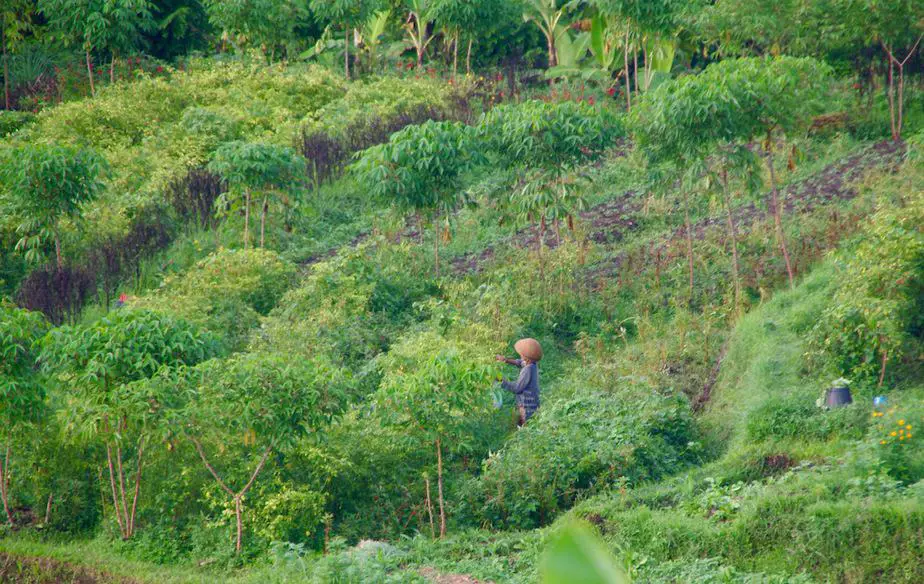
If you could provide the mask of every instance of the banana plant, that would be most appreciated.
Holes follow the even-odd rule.
[[[590,32],[581,32],[572,37],[567,28],[560,25],[555,32],[556,65],[548,69],[545,74],[547,78],[552,79],[560,77],[571,79],[577,78],[585,81],[595,78],[602,77],[602,72],[591,64],[587,63],[586,59],[592,39]]]
[[[677,37],[666,37],[656,36],[647,39],[643,45],[644,53],[644,70],[642,82],[642,90],[647,91],[653,89],[669,77],[673,62],[676,49]]]
[[[408,17],[404,25],[406,31],[417,56],[417,68],[421,67],[426,50],[433,37],[430,33],[431,24],[433,20],[430,14],[430,8],[429,3],[425,0],[411,0],[409,3],[409,10]]]
[[[358,32],[357,46],[362,46],[368,57],[369,70],[373,71],[375,68],[377,56],[382,44],[383,37],[386,31],[391,14],[391,10],[382,10],[372,15],[363,25]]]
[[[524,4],[524,12],[523,17],[525,22],[533,22],[538,26],[545,37],[547,42],[548,55],[550,68],[558,65],[556,46],[556,38],[559,33],[561,20],[569,9],[571,4],[566,4],[559,8],[557,0],[527,0]]]

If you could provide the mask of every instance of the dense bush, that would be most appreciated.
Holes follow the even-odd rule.
[[[347,250],[335,257],[315,264],[301,284],[284,295],[265,323],[255,344],[279,347],[297,354],[327,353],[340,362],[364,370],[366,361],[388,348],[394,334],[413,320],[416,315],[413,309],[415,303],[436,292],[436,288],[415,263],[420,257],[410,249],[382,249],[380,241],[362,244],[353,250]]]
[[[310,172],[316,184],[330,180],[336,176],[355,153],[388,141],[390,135],[409,126],[431,120],[445,120],[459,117],[448,104],[444,86],[425,81],[416,83],[390,78],[384,78],[375,82],[353,84],[342,100],[331,102],[306,118],[302,123],[296,141],[299,152],[308,160]]]
[[[259,316],[269,313],[292,283],[295,275],[295,267],[284,261],[274,252],[259,249],[249,250],[221,250],[199,262],[185,274],[168,277],[156,292],[134,302],[139,306],[180,316],[222,336],[227,348],[241,348],[246,341],[251,329],[257,325]]]
[[[914,353],[913,344],[924,340],[924,233],[924,200],[920,197],[913,197],[900,207],[887,206],[871,217],[860,239],[846,251],[839,253],[837,289],[832,303],[824,312],[812,333],[813,351],[824,359],[835,374],[861,381],[883,380],[890,361],[899,361],[906,352]]]
[[[805,440],[826,440],[833,437],[858,439],[862,437],[865,433],[869,417],[869,411],[857,405],[828,411],[817,407],[810,398],[788,397],[790,398],[770,398],[758,407],[748,413],[747,428],[748,437],[752,440],[759,441],[775,438],[793,438]]]
[[[15,132],[21,128],[27,125],[35,120],[35,115],[27,112],[5,110],[0,113],[0,136],[4,137]]]
[[[531,422],[510,439],[502,450],[485,461],[483,473],[472,490],[478,493],[472,503],[475,515],[492,523],[532,528],[547,523],[577,500],[602,490],[658,477],[681,468],[691,458],[687,448],[695,435],[688,404],[682,398],[619,391],[603,392],[577,388],[572,396],[547,400]]]

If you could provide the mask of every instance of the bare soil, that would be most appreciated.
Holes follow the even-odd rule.
[[[460,574],[442,574],[435,569],[430,567],[420,568],[419,573],[424,577],[436,584],[493,584],[492,582],[486,581],[480,581],[469,576]]]
[[[22,557],[0,552],[0,583],[37,584],[140,584],[136,580],[110,575],[82,566],[49,558]]]

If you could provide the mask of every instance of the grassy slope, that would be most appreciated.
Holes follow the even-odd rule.
[[[807,570],[824,580],[860,581],[881,577],[884,569],[898,582],[924,578],[914,552],[922,548],[924,516],[919,502],[909,500],[877,501],[867,498],[839,502],[831,485],[844,477],[836,467],[790,473],[780,484],[766,484],[762,477],[782,469],[767,468],[767,454],[784,454],[792,460],[820,461],[847,452],[854,442],[834,436],[826,440],[791,439],[749,444],[747,429],[749,415],[776,398],[814,399],[820,391],[818,380],[804,374],[802,341],[835,286],[831,264],[825,263],[810,273],[794,291],[781,293],[743,318],[734,329],[719,380],[701,420],[707,435],[725,446],[722,457],[685,475],[623,493],[609,493],[584,502],[571,513],[596,523],[610,544],[645,581],[673,577],[706,581],[728,566],[730,570],[795,573]],[[419,539],[400,545],[399,555],[377,561],[363,574],[400,581],[416,579],[416,566],[428,565],[502,582],[533,581],[533,569],[547,529],[523,533],[470,531],[439,543]],[[22,556],[52,557],[67,563],[89,565],[112,574],[155,582],[213,582],[219,575],[194,567],[164,567],[126,559],[99,540],[44,543],[26,538],[8,538],[0,542],[0,550]],[[341,554],[315,564],[292,561],[276,567],[254,567],[241,574],[221,573],[222,581],[258,582],[299,581],[335,568],[334,564],[363,564],[351,554]],[[703,515],[691,502],[708,491],[706,477],[725,485],[741,481],[754,492],[739,498],[733,518],[720,521]],[[489,225],[479,236],[460,240],[456,252],[475,251],[498,232]],[[904,399],[922,400],[924,386],[907,388]],[[642,230],[638,235],[648,236],[652,231]],[[701,558],[718,558],[714,564]],[[492,223],[474,221],[475,226]]]

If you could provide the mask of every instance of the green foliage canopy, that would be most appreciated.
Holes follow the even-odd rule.
[[[392,135],[388,143],[376,146],[364,151],[354,167],[357,177],[374,195],[397,206],[406,211],[421,211],[429,213],[450,211],[458,200],[464,172],[482,160],[472,129],[457,122],[441,122],[427,121],[420,125],[410,126]]]
[[[103,189],[102,175],[107,171],[107,163],[92,150],[52,144],[36,143],[5,149],[0,157],[0,183],[14,213],[19,219],[17,230],[22,236],[17,245],[17,249],[24,250],[28,259],[38,260],[43,241],[53,238],[58,248],[58,266],[62,264],[58,231],[61,219],[78,217],[83,207],[95,199]]]
[[[21,428],[23,424],[37,421],[44,410],[45,387],[38,375],[36,342],[43,337],[49,325],[40,314],[20,309],[6,302],[0,302],[0,435],[7,436]]]
[[[662,84],[642,100],[631,116],[637,142],[654,163],[700,160],[719,146],[749,140],[776,129],[788,132],[805,125],[820,109],[820,101],[825,94],[831,71],[827,65],[809,58],[779,57],[727,59],[709,66],[701,74],[685,76]]]

